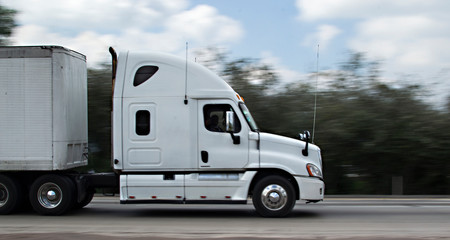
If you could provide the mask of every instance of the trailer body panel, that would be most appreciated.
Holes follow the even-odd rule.
[[[0,171],[24,171],[65,170],[80,166],[87,165],[87,146],[88,142],[87,131],[87,83],[86,58],[82,54],[60,47],[1,47],[0,52],[0,102]]]

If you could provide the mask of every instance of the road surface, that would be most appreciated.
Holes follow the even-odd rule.
[[[40,216],[28,210],[14,215],[0,216],[0,239],[49,239],[106,240],[127,239],[131,240],[150,239],[228,239],[358,239],[450,239],[450,199],[446,198],[409,199],[357,198],[348,199],[338,198],[328,198],[322,203],[305,205],[297,204],[292,214],[286,218],[274,219],[258,217],[251,204],[244,205],[120,205],[118,199],[113,197],[95,197],[93,202],[83,209],[71,212],[63,216]]]

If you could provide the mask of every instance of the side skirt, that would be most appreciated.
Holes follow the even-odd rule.
[[[123,204],[247,204],[247,200],[121,200],[120,203]]]

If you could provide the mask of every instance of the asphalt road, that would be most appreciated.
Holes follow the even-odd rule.
[[[239,205],[120,205],[117,198],[95,197],[93,202],[83,209],[58,217],[40,216],[28,210],[14,215],[0,216],[0,239],[77,239],[86,240],[95,239],[102,240],[131,239],[205,239],[318,239],[450,239],[450,198],[410,198],[406,199],[328,198],[322,203],[305,205],[297,204],[292,214],[286,218],[274,219],[258,217],[251,204]]]

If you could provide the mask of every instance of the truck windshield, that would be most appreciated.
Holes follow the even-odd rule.
[[[239,105],[242,112],[252,131],[259,131],[259,130],[250,112],[244,103],[241,102]]]

